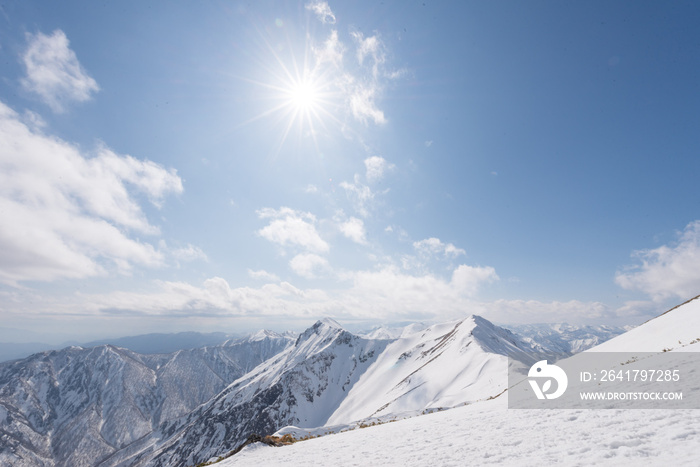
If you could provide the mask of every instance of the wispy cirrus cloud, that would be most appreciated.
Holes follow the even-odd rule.
[[[311,75],[322,77],[325,89],[334,89],[333,95],[344,103],[344,108],[356,120],[364,124],[371,123],[381,125],[387,122],[385,114],[378,104],[387,83],[398,78],[404,74],[403,70],[390,69],[387,65],[385,45],[378,34],[366,36],[362,32],[354,31],[349,33],[350,39],[348,44],[341,39],[337,29],[332,29],[326,39],[322,41],[320,46],[311,46],[315,61]],[[313,2],[306,5],[306,9],[314,12],[323,24],[335,24],[336,17],[326,2]],[[349,51],[354,52],[354,57],[348,59],[345,54]]]
[[[458,256],[466,254],[465,250],[458,248],[451,243],[444,244],[439,238],[432,237],[424,240],[414,242],[413,246],[416,251],[423,256],[436,256],[434,255],[442,256],[446,258],[454,258]]]
[[[326,24],[336,24],[336,18],[327,2],[323,1],[315,1],[306,4],[305,7],[306,9],[314,12],[320,21]]]
[[[28,48],[22,56],[22,60],[26,70],[26,77],[21,80],[22,86],[28,91],[35,94],[55,112],[60,113],[64,112],[68,104],[74,102],[83,102],[89,100],[95,92],[99,91],[99,87],[96,81],[87,73],[78,60],[74,51],[70,49],[68,39],[63,31],[57,30],[50,35],[46,35],[40,32],[34,35],[28,34]]]
[[[363,217],[368,217],[370,212],[375,195],[371,188],[362,182],[359,175],[354,176],[353,182],[342,181],[339,186],[344,189],[348,198],[352,204],[356,212]]]
[[[156,208],[162,204],[166,196],[183,192],[182,182],[174,169],[167,169],[153,162],[115,153],[105,146],[98,147],[94,154],[85,154],[75,146],[58,138],[45,135],[40,129],[28,127],[15,111],[0,102],[0,161],[0,210],[7,221],[0,224],[0,282],[16,285],[22,281],[50,281],[62,278],[82,278],[105,274],[111,267],[126,273],[135,265],[154,267],[165,264],[166,253],[141,239],[140,235],[159,236],[159,228],[149,222],[139,202],[140,196],[145,196]]]
[[[380,156],[372,156],[365,159],[364,164],[366,168],[366,178],[369,183],[375,183],[383,179],[386,172],[394,169],[395,165],[388,162],[387,160]]]

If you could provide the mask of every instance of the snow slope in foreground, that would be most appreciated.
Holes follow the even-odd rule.
[[[638,327],[599,345],[589,350],[597,352],[659,352],[670,349],[685,352],[698,351],[696,347],[687,345],[694,340],[700,340],[700,295],[670,310],[663,314],[644,323]]]
[[[222,467],[247,466],[363,466],[372,465],[395,466],[455,466],[472,465],[542,466],[547,465],[584,466],[600,465],[631,466],[697,466],[700,443],[700,418],[697,411],[687,410],[664,411],[658,410],[507,410],[505,396],[494,400],[386,424],[305,441],[279,448],[256,444],[248,446],[236,455],[216,465]]]

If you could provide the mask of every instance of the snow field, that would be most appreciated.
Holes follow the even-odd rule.
[[[527,466],[555,465],[560,466],[698,466],[700,461],[700,411],[684,410],[507,410],[505,396],[494,400],[404,420],[309,440],[278,448],[259,445],[248,446],[238,454],[215,465],[222,467],[245,466],[424,466],[486,466],[490,465]]]

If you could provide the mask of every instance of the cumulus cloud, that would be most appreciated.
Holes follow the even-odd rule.
[[[351,216],[348,220],[343,222],[339,224],[339,228],[343,235],[351,240],[356,243],[363,245],[367,243],[366,236],[366,232],[364,222],[360,219]]]
[[[372,271],[358,271],[347,274],[346,279],[352,280],[352,286],[341,294],[341,301],[349,306],[352,314],[358,316],[448,319],[467,315],[474,296],[483,286],[499,279],[492,267],[485,268],[462,265],[454,270],[450,281],[430,273],[416,275],[403,272],[394,266],[388,266]]]
[[[71,298],[80,301],[66,306],[76,312],[85,314],[104,313],[129,313],[159,316],[189,317],[195,315],[241,316],[283,316],[309,319],[321,316],[354,319],[372,319],[417,317],[440,319],[450,319],[468,314],[474,293],[481,287],[494,280],[495,273],[488,268],[459,267],[454,270],[451,278],[442,278],[431,274],[419,275],[406,274],[391,265],[375,270],[344,272],[339,277],[348,287],[333,290],[301,289],[287,282],[268,284],[258,288],[248,287],[232,287],[224,278],[216,277],[208,279],[198,286],[183,282],[155,281],[153,290],[146,292],[114,292],[106,294],[83,295]],[[290,267],[303,278],[315,278],[329,271],[329,265],[325,258],[310,252],[296,255],[290,262]],[[249,271],[250,276],[266,277],[266,273]]]
[[[61,278],[83,278],[106,273],[110,265],[126,273],[135,265],[158,266],[164,263],[163,253],[133,234],[158,235],[160,230],[148,221],[139,203],[139,195],[147,197],[155,206],[160,206],[166,196],[183,191],[182,182],[173,169],[167,169],[153,162],[115,153],[105,146],[99,147],[93,155],[87,156],[71,144],[28,127],[17,113],[0,102],[0,188],[0,210],[7,221],[0,224],[0,282],[11,284],[30,280],[49,281]]]
[[[642,263],[617,272],[615,282],[625,289],[640,291],[650,296],[653,300],[658,301],[673,297],[687,299],[700,294],[700,228],[700,221],[696,220],[687,225],[683,232],[679,233],[678,240],[670,245],[664,245],[657,248],[635,251],[632,256]]]
[[[418,253],[425,257],[436,256],[443,256],[446,258],[452,258],[466,254],[465,250],[458,248],[451,243],[444,244],[440,239],[433,237],[419,241],[413,243],[413,247],[417,250]]]
[[[267,271],[263,270],[253,271],[255,270],[248,269],[248,275],[253,279],[271,282],[279,282],[280,278],[276,275]]]
[[[258,234],[264,238],[283,247],[292,246],[299,247],[312,252],[321,253],[329,251],[330,248],[327,242],[322,239],[315,227],[316,219],[314,215],[310,213],[297,211],[287,207],[283,207],[277,210],[268,208],[257,211],[258,215],[261,219],[270,219],[270,223],[266,226],[258,231]]]
[[[482,285],[494,282],[500,280],[493,267],[482,267],[476,266],[460,265],[453,271],[451,283],[452,287],[464,294],[471,296],[475,295],[478,290]]]
[[[387,171],[395,168],[395,165],[387,162],[385,159],[379,156],[373,156],[363,160],[366,168],[366,178],[369,183],[374,183],[382,179]]]
[[[311,253],[303,253],[295,256],[289,263],[290,268],[297,274],[302,277],[309,279],[317,278],[318,277],[330,269],[328,262],[326,259],[318,255]]]
[[[336,24],[336,18],[327,2],[315,1],[316,2],[311,2],[305,5],[306,9],[314,12],[320,21],[326,24]]]
[[[66,105],[72,102],[81,102],[89,100],[99,87],[94,79],[88,75],[79,62],[75,53],[70,49],[68,40],[64,32],[56,29],[49,37],[39,32],[35,35],[28,34],[28,47],[22,58],[26,71],[26,77],[22,79],[21,83],[24,89],[37,95],[56,113],[61,113],[65,111]]]

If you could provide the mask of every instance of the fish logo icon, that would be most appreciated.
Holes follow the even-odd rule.
[[[529,382],[534,392],[538,399],[555,399],[564,394],[568,385],[568,378],[564,370],[557,366],[552,364],[548,364],[546,360],[541,360],[533,365],[528,372]],[[552,380],[556,381],[556,388],[553,392],[549,393],[552,385]],[[538,382],[538,379],[544,380],[541,387]]]

